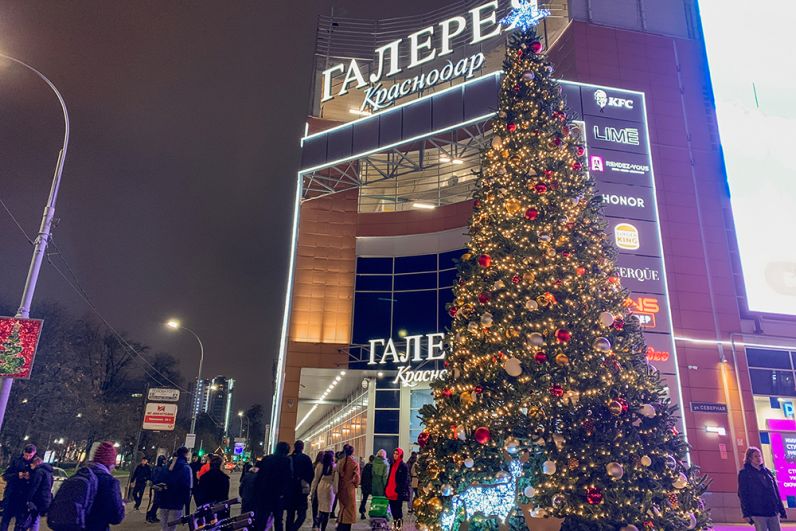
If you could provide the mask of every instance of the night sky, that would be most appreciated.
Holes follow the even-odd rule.
[[[186,380],[194,376],[199,352],[192,336],[165,331],[161,322],[174,315],[202,336],[206,347],[205,376],[224,374],[238,379],[237,409],[259,402],[270,408],[272,361],[278,347],[289,253],[290,210],[299,155],[298,147],[309,105],[316,16],[330,13],[331,0],[289,2],[228,0],[209,1],[3,0],[0,4],[0,51],[35,65],[59,87],[70,110],[72,133],[58,205],[55,240],[94,304],[112,325],[156,350],[170,352],[180,359]],[[0,195],[29,233],[36,233],[63,135],[60,106],[44,83],[24,69],[0,60]],[[5,212],[0,210],[0,302],[18,304],[32,249]],[[441,1],[406,0],[395,2],[334,1],[336,15],[367,18],[392,17],[419,13],[442,5]],[[36,302],[58,301],[79,317],[90,313],[88,307],[53,269],[44,265],[31,315],[36,317]]]

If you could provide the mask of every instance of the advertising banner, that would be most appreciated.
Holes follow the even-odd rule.
[[[599,183],[596,188],[595,193],[602,201],[604,215],[609,217],[633,219],[651,221],[657,221],[655,206],[655,197],[651,188],[613,183]]]
[[[625,120],[639,123],[643,122],[643,103],[640,94],[606,87],[583,86],[581,91],[583,114],[600,118],[608,118],[614,120]]]
[[[607,150],[595,149],[593,147],[588,150],[588,166],[590,175],[599,183],[612,182],[648,187],[653,187],[653,180],[651,168],[647,155]]]
[[[173,431],[176,423],[177,409],[177,404],[171,403],[162,403],[150,402],[146,404],[142,429],[146,430],[165,431]]]
[[[771,448],[778,485],[779,485],[780,495],[784,498],[791,496],[796,496],[796,433],[789,433],[771,432],[769,435],[771,444]]]
[[[661,246],[659,238],[658,226],[654,222],[608,218],[607,231],[609,237],[614,244],[618,252],[621,253],[660,257],[661,255]]]
[[[22,319],[11,317],[0,317],[0,377],[23,379],[30,379],[31,372],[42,328],[43,321],[35,319]]]

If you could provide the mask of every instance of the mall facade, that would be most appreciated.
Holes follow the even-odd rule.
[[[451,319],[446,310],[456,278],[455,260],[463,253],[480,150],[491,141],[490,122],[495,113],[507,32],[495,23],[509,10],[509,0],[458,0],[422,15],[378,20],[321,17],[318,23],[314,82],[298,177],[291,267],[270,440],[306,440],[310,453],[351,443],[363,458],[382,448],[413,449],[422,426],[416,414],[432,398],[429,383],[444,372],[442,337]],[[540,6],[550,11],[538,28],[587,149],[587,158],[618,253],[618,269],[646,335],[649,362],[662,372],[691,448],[691,458],[712,480],[708,499],[715,521],[740,520],[736,478],[747,445],[760,446],[777,474],[787,507],[796,507],[796,482],[787,477],[788,447],[796,447],[796,319],[749,310],[697,6],[690,1],[622,0],[554,0]]]

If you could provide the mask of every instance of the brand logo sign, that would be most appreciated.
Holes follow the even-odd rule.
[[[640,248],[640,238],[638,229],[633,225],[629,223],[620,223],[614,227],[615,244],[621,249],[630,250],[636,250]]]
[[[626,303],[628,308],[632,313],[632,317],[638,321],[640,327],[646,331],[668,333],[670,332],[666,300],[663,296],[643,294],[644,295],[634,295],[628,299]]]
[[[619,152],[615,151],[606,151],[590,149],[588,157],[588,167],[590,172],[599,183],[611,182],[648,187],[652,187],[651,168],[646,155]]]
[[[663,264],[661,259],[654,257],[638,256],[630,254],[619,254],[617,257],[616,273],[621,279],[622,286],[626,288],[635,294],[642,293],[664,294],[664,285]]]
[[[142,429],[147,430],[152,430],[173,431],[176,423],[177,409],[177,404],[171,403],[162,403],[148,402],[145,407],[144,419]]]
[[[600,89],[594,91],[594,98],[595,102],[602,111],[607,107],[623,108],[631,110],[634,108],[634,101],[630,99],[609,96],[604,90]]]
[[[393,339],[369,339],[369,356],[368,365],[404,364],[397,367],[398,373],[393,381],[407,387],[413,387],[422,382],[430,382],[444,377],[448,372],[444,369],[420,370],[413,368],[413,364],[429,361],[439,361],[444,359],[446,355],[443,343],[445,333],[433,333],[429,334],[408,336],[404,338],[404,348],[402,352],[397,349]]]
[[[498,37],[505,31],[511,31],[518,21],[514,20],[504,29],[497,16],[498,0],[491,0],[460,15],[452,17],[381,46],[374,51],[374,71],[366,76],[365,70],[356,59],[334,65],[322,72],[322,102],[330,101],[336,97],[348,94],[352,89],[363,90],[366,94],[359,111],[377,111],[390,106],[398,99],[418,91],[458,78],[471,79],[485,62],[484,54],[479,52],[457,61],[447,60],[440,67],[412,76],[406,73],[422,65],[454,55],[453,42],[457,37],[467,36],[467,44],[472,46]],[[526,2],[512,0],[512,5],[519,4],[529,16],[543,17],[546,11],[539,9],[536,1]],[[383,85],[402,73],[408,78],[387,86]],[[409,56],[409,64],[401,64],[400,58]]]
[[[598,159],[590,159],[588,166],[598,168],[602,166],[602,171],[607,170],[606,157],[602,150],[610,150],[643,154],[647,153],[646,143],[647,143],[646,131],[642,124],[634,124],[624,120],[620,121],[611,117],[601,115],[598,110],[598,116],[585,116],[584,120],[586,124],[587,140],[591,155],[599,155],[603,157],[602,165]]]
[[[601,88],[587,88],[583,87],[583,106],[584,114],[593,116],[619,119],[634,122],[643,122],[643,113],[641,95],[617,89]]]
[[[639,129],[630,127],[626,128],[617,128],[609,126],[600,127],[596,125],[593,128],[593,133],[595,138],[602,141],[635,146],[640,146],[640,136]]]
[[[610,217],[605,219],[608,223],[607,230],[619,253],[659,257],[661,253],[660,241],[658,235],[657,223],[651,221],[619,219]]]
[[[610,183],[599,183],[597,187],[597,196],[602,200],[603,212],[608,217],[637,219],[651,221],[656,221],[656,216],[653,192],[651,188]]]
[[[646,357],[648,362],[663,374],[676,374],[676,362],[674,354],[674,343],[670,334],[645,331],[644,335],[644,339],[647,345]]]

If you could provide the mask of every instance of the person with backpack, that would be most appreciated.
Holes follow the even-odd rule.
[[[0,531],[8,531],[12,518],[18,521],[25,518],[27,511],[26,503],[30,481],[31,469],[31,463],[37,453],[37,447],[32,444],[27,444],[23,449],[22,454],[13,459],[11,463],[2,476],[6,483],[6,487],[2,504],[3,508],[3,514],[0,523]]]
[[[190,496],[192,485],[192,472],[187,460],[188,449],[180,446],[175,453],[169,466],[165,481],[166,486],[159,509],[159,515],[162,531],[175,531],[177,525],[169,526],[169,522],[173,522],[183,516],[185,504]]]
[[[134,509],[138,512],[142,501],[146,486],[152,475],[152,470],[148,463],[148,459],[145,455],[134,471],[132,478],[133,488],[132,493],[134,501]]]
[[[195,489],[197,502],[197,506],[212,503],[216,503],[226,501],[229,497],[230,477],[221,470],[222,460],[218,455],[213,455],[209,457],[210,469],[203,475]]]
[[[126,515],[119,481],[110,474],[115,467],[117,454],[112,442],[103,442],[96,449],[91,462],[86,466],[80,469],[62,485],[52,502],[47,516],[49,527],[55,531],[110,531],[110,525],[120,524]]]
[[[146,517],[146,522],[151,523],[161,523],[157,516],[163,496],[163,491],[165,487],[165,482],[168,472],[168,468],[166,464],[166,458],[163,454],[157,457],[156,464],[151,476],[150,500],[151,506],[147,512]]]
[[[294,444],[294,451],[290,457],[292,462],[293,474],[291,489],[287,497],[287,510],[286,527],[287,531],[298,531],[305,521],[308,507],[308,497],[310,493],[310,488],[314,475],[313,465],[310,457],[303,452],[304,448],[304,442],[298,439]]]
[[[42,462],[44,461],[36,455],[31,462],[31,475],[27,498],[26,502],[27,514],[25,518],[16,522],[15,531],[39,531],[40,517],[45,515],[49,509],[52,501],[53,470],[50,464]]]

